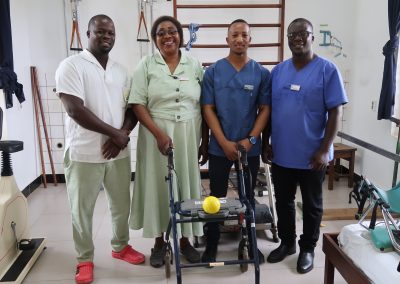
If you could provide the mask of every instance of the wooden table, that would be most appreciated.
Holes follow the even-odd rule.
[[[334,284],[334,279],[335,267],[346,281],[350,284],[365,284],[370,283],[369,279],[358,267],[354,265],[353,261],[339,248],[337,240],[338,234],[336,233],[333,234],[325,233],[323,235],[323,240],[322,249],[325,254],[325,265],[324,280],[324,284]]]
[[[353,187],[354,174],[355,152],[357,148],[345,145],[341,143],[334,143],[334,157],[332,161],[330,161],[329,166],[328,175],[329,173],[328,188],[329,190],[333,190],[333,181],[335,177],[337,178],[344,177],[348,177],[348,187]],[[349,172],[346,174],[335,173],[335,167],[340,167],[340,159],[344,159],[349,161]]]

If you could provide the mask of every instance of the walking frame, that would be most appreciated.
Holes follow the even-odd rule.
[[[203,199],[194,199],[183,201],[175,201],[173,184],[174,161],[173,150],[169,148],[168,155],[168,174],[165,179],[168,185],[169,194],[170,220],[165,236],[166,240],[166,255],[164,260],[166,277],[170,277],[171,264],[175,261],[177,283],[181,284],[182,280],[181,269],[195,267],[215,267],[229,265],[239,265],[242,272],[248,271],[248,264],[253,264],[255,273],[255,283],[260,284],[260,275],[258,254],[255,225],[255,218],[254,211],[246,195],[246,187],[245,178],[249,178],[249,172],[247,160],[247,154],[243,146],[239,145],[238,153],[239,157],[238,166],[236,167],[238,182],[239,198],[220,198],[221,208],[217,214],[207,214],[202,208]],[[177,225],[181,223],[206,222],[219,222],[227,220],[238,220],[241,227],[241,238],[238,248],[238,260],[220,260],[210,263],[198,263],[182,264],[179,255],[180,251],[178,241]],[[172,229],[172,239],[175,255],[173,254],[170,239],[169,239]],[[249,258],[251,253],[254,258]]]

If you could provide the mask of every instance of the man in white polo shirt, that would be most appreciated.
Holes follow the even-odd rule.
[[[76,250],[78,254],[78,264],[75,277],[76,283],[91,283],[93,279],[93,267],[94,247],[92,237],[92,222],[93,212],[100,188],[104,187],[108,200],[112,218],[113,237],[111,241],[113,257],[135,264],[143,263],[145,259],[143,254],[134,250],[128,243],[129,239],[129,230],[128,223],[130,208],[130,182],[131,170],[130,165],[129,134],[138,121],[130,109],[126,108],[129,89],[129,78],[124,67],[109,58],[109,53],[114,45],[115,37],[115,28],[112,20],[107,15],[95,15],[89,22],[87,34],[88,38],[88,48],[77,55],[72,56],[62,61],[56,72],[56,83],[57,93],[61,100],[67,113],[66,120],[66,149],[64,158],[65,176],[72,217],[73,235]]]

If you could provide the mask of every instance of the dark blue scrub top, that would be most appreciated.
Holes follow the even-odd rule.
[[[219,60],[208,68],[205,72],[202,85],[201,102],[202,105],[216,105],[216,113],[225,136],[228,140],[236,142],[246,138],[249,134],[253,127],[257,116],[258,106],[268,104],[270,93],[269,86],[270,72],[258,63],[252,59],[238,72],[226,58]],[[226,156],[213,135],[211,134],[209,149],[209,153],[218,156]],[[256,156],[261,154],[261,139],[257,139],[257,143],[249,151],[248,156]]]

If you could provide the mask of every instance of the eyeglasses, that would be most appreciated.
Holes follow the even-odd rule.
[[[171,36],[175,36],[178,32],[177,30],[161,30],[157,32],[156,31],[156,35],[159,37],[163,37],[167,35]]]
[[[289,33],[288,32],[287,37],[292,40],[294,39],[298,36],[299,36],[304,39],[309,37],[310,34],[314,34],[312,32],[308,31],[302,31],[300,32],[295,32]]]

